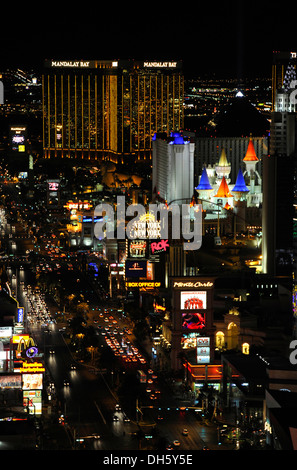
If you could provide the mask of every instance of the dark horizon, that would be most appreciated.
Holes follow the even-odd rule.
[[[0,69],[11,67],[30,68],[42,70],[44,59],[119,59],[128,58],[150,60],[182,60],[186,78],[215,74],[224,78],[235,77],[239,80],[246,77],[271,76],[272,54],[274,50],[297,51],[295,31],[288,27],[288,21],[280,21],[278,5],[274,5],[266,0],[261,2],[228,0],[224,5],[215,5],[207,6],[184,4],[178,10],[158,3],[150,5],[150,11],[142,13],[136,7],[123,5],[112,10],[106,6],[76,11],[71,10],[57,13],[54,8],[44,15],[37,10],[31,11],[26,5],[18,7],[17,14],[13,11],[6,13],[6,23],[1,27],[0,36],[1,45],[0,56]],[[296,3],[287,9],[289,18],[294,18],[297,8]]]

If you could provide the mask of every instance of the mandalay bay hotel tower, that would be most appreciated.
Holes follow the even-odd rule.
[[[169,132],[183,129],[183,107],[184,85],[181,62],[166,61],[158,62],[154,61],[150,62],[130,60],[59,61],[49,60],[44,63],[43,86],[43,138],[44,156],[48,158],[59,157],[95,160],[109,159],[116,162],[121,161],[127,156],[132,156],[135,160],[151,158],[152,137],[155,132]]]

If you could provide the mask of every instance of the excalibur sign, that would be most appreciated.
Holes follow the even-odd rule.
[[[143,226],[146,224],[150,225],[152,220],[159,221],[158,228],[158,238],[155,230],[143,230],[146,238],[153,239],[157,238],[168,239],[168,231],[169,223],[168,216],[171,211],[171,239],[179,240],[183,237],[184,241],[183,246],[185,250],[196,250],[200,248],[202,243],[202,205],[198,204],[194,206],[187,204],[178,205],[174,204],[167,205],[163,204],[149,204],[148,213],[146,208],[140,204],[133,204],[126,206],[124,196],[117,196],[116,207],[116,217],[113,205],[106,203],[102,203],[96,206],[94,212],[94,216],[103,218],[94,224],[94,233],[97,239],[101,239],[105,238],[110,239],[136,239],[139,231],[134,228],[139,225]],[[126,223],[126,217],[134,217]],[[116,228],[116,237],[115,234],[115,226]]]

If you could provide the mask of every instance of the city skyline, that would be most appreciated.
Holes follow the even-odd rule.
[[[183,463],[184,453],[201,461],[200,450],[297,450],[297,281],[297,168],[296,41],[291,19],[295,19],[296,6],[273,4],[263,1],[228,0],[224,3],[167,5],[163,2],[83,5],[44,4],[41,11],[25,4],[6,8],[0,35],[0,84],[5,92],[0,109],[0,425],[1,450],[98,450],[103,463],[134,463],[134,450],[140,455],[139,463],[161,451],[159,463]],[[171,460],[171,449],[180,451]],[[132,457],[116,456],[123,451]]]

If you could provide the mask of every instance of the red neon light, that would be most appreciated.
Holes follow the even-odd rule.
[[[159,251],[163,250],[166,251],[169,246],[168,239],[166,240],[162,240],[159,242],[155,242],[151,243],[151,247],[152,255],[155,251]]]

